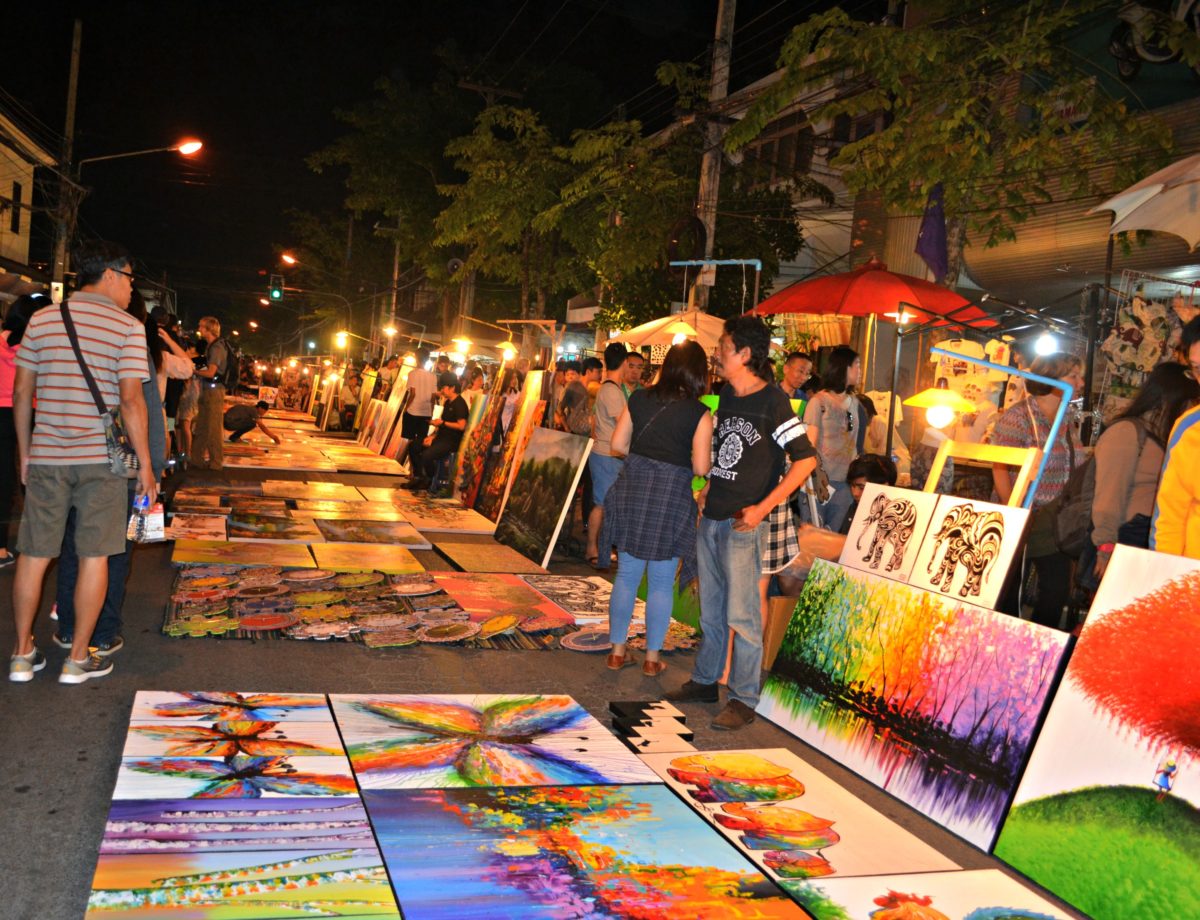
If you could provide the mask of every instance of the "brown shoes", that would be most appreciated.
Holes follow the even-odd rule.
[[[644,659],[642,670],[644,675],[650,677],[656,677],[667,669],[667,664],[660,659],[656,660]]]
[[[730,700],[722,711],[712,720],[711,727],[718,730],[738,730],[752,723],[756,717],[754,710],[737,700]]]
[[[610,653],[607,657],[606,664],[608,669],[616,671],[632,665],[636,664],[636,660],[629,654],[619,655]]]

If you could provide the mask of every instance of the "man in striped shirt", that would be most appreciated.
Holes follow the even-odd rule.
[[[45,666],[45,659],[34,645],[32,631],[48,565],[59,555],[69,510],[76,509],[76,546],[80,567],[75,587],[75,624],[72,647],[59,679],[63,683],[78,683],[110,673],[113,664],[92,653],[89,644],[107,589],[108,556],[125,551],[127,480],[110,472],[103,424],[65,328],[61,310],[52,306],[36,313],[27,329],[17,361],[13,404],[21,477],[28,491],[18,537],[19,557],[12,591],[17,641],[10,664],[10,681],[25,682]],[[108,409],[119,405],[124,425],[139,459],[139,491],[153,502],[158,495],[148,444],[147,413],[141,382],[149,379],[145,330],[127,311],[134,281],[128,252],[116,244],[100,242],[81,246],[75,256],[78,289],[66,305],[76,331],[81,352]],[[37,400],[36,428],[31,424],[34,395]]]

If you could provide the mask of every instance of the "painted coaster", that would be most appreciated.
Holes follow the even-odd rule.
[[[299,618],[295,613],[284,611],[269,611],[265,612],[247,614],[239,617],[239,628],[249,631],[267,631],[285,629],[294,626],[300,622]]]
[[[411,583],[394,584],[390,586],[390,590],[394,595],[413,597],[432,594],[440,592],[439,586],[434,582],[409,582]]]
[[[335,639],[348,639],[357,629],[356,625],[342,620],[341,622],[305,622],[288,629],[287,633],[289,637],[296,639],[308,639],[320,641]]]
[[[194,605],[179,605],[177,613],[177,619],[202,618],[225,616],[229,613],[230,607],[229,602],[217,602],[215,603],[205,603]]]
[[[282,581],[282,576],[273,574],[252,574],[248,573],[240,577],[240,583],[241,587],[255,587],[280,585]]]
[[[182,590],[172,596],[172,600],[181,604],[199,604],[223,600],[231,596],[229,591],[222,589],[207,589],[203,590]]]
[[[385,614],[366,616],[359,616],[357,620],[358,624],[364,632],[374,632],[401,629],[410,630],[422,624],[419,618],[412,614],[390,613]]]
[[[164,631],[167,635],[178,638],[186,636],[197,638],[209,635],[218,635],[237,629],[239,624],[237,618],[224,616],[188,616],[174,621]]]
[[[303,583],[320,582],[335,577],[337,573],[329,570],[321,569],[302,569],[286,571],[282,573],[283,580],[288,582]]]
[[[573,620],[562,617],[544,614],[522,620],[519,628],[523,632],[531,634],[574,626]]]
[[[384,630],[369,632],[363,636],[363,643],[370,648],[401,647],[406,647],[418,644],[420,639],[417,633],[410,629],[400,628],[391,628]]]
[[[382,599],[376,601],[354,604],[355,615],[359,618],[380,615],[401,615],[397,602]]]
[[[348,589],[361,588],[382,583],[384,579],[384,574],[376,572],[368,573],[349,573],[338,575],[333,581],[338,587]]]
[[[480,630],[480,624],[468,622],[457,622],[437,625],[428,625],[417,630],[417,634],[421,641],[436,644],[459,642],[476,636]]]
[[[439,610],[423,611],[415,615],[420,622],[427,625],[434,625],[447,623],[464,622],[469,620],[469,613],[460,609],[452,610]]]
[[[187,578],[186,583],[189,590],[221,589],[222,588],[234,587],[238,584],[237,580],[226,575],[208,575],[195,578]]]
[[[328,622],[348,620],[354,615],[354,609],[344,605],[334,605],[330,606],[308,606],[297,608],[295,613],[305,622]]]
[[[607,626],[593,629],[583,629],[564,636],[560,639],[560,645],[565,648],[579,652],[593,653],[604,652],[612,648]]]
[[[521,621],[520,617],[513,614],[500,614],[483,621],[480,625],[479,638],[484,639],[497,635],[510,632],[518,626]]]
[[[184,568],[182,573],[185,577],[192,578],[215,577],[226,576],[237,573],[241,567],[233,565],[210,564]]]
[[[274,585],[252,585],[241,588],[235,593],[236,598],[253,599],[279,596],[288,594],[288,589],[284,586],[280,584]]]
[[[291,598],[287,596],[272,597],[241,601],[237,605],[239,611],[244,614],[269,612],[292,609],[295,605]]]
[[[324,606],[336,604],[344,601],[345,596],[342,592],[330,591],[310,591],[293,593],[292,598],[297,606]]]
[[[434,595],[411,597],[406,598],[406,603],[416,612],[430,610],[445,609],[457,607],[457,603],[448,595],[441,591]]]

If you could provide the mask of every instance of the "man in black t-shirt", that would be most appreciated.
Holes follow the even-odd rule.
[[[713,438],[713,462],[709,482],[702,494],[703,508],[697,539],[700,591],[702,641],[689,682],[665,696],[668,700],[718,702],[718,682],[725,666],[730,630],[734,632],[728,706],[713,720],[712,728],[734,730],[753,722],[759,696],[762,655],[762,616],[759,587],[767,515],[789,497],[816,468],[816,452],[784,393],[774,384],[769,328],[756,316],[742,316],[726,321],[718,352],[718,372],[727,382],[721,391]],[[785,455],[793,464],[783,476]]]
[[[420,455],[420,476],[412,479],[406,487],[413,490],[428,488],[442,459],[458,449],[465,429],[469,410],[465,401],[458,393],[458,379],[453,372],[447,371],[438,377],[438,393],[442,399],[443,409],[441,417],[433,420],[429,423],[437,428],[437,433],[424,439],[424,449]]]

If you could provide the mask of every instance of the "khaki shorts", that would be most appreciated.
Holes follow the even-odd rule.
[[[57,558],[60,553],[70,508],[76,508],[75,549],[80,558],[111,556],[125,551],[129,505],[128,480],[112,474],[105,463],[67,466],[32,465],[28,468],[24,509],[18,533],[17,550],[32,557]]]

